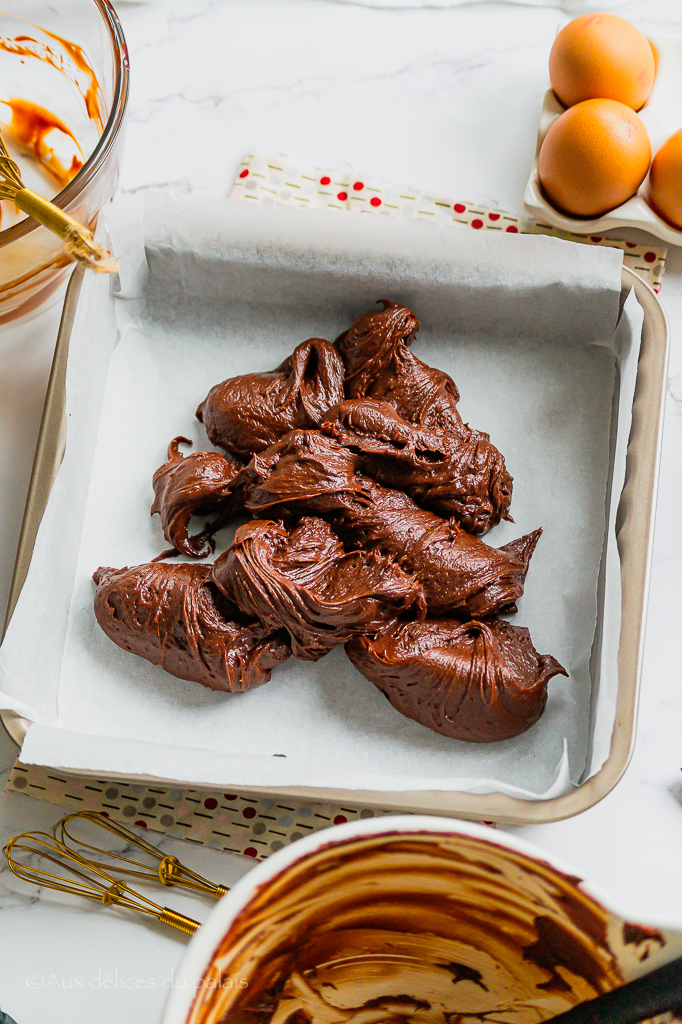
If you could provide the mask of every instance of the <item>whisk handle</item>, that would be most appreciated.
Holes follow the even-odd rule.
[[[16,193],[13,200],[17,207],[43,225],[64,241],[66,251],[70,258],[81,263],[98,272],[113,273],[119,269],[119,263],[107,252],[96,243],[90,230],[79,223],[53,203],[28,188],[22,187]]]
[[[187,916],[173,910],[165,906],[162,911],[158,916],[158,920],[167,925],[188,934],[192,935],[199,929],[200,925],[197,921]]]

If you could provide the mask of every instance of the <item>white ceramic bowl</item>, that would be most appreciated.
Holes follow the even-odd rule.
[[[550,126],[566,110],[550,88],[545,96],[539,124],[534,161],[524,195],[524,209],[541,222],[574,233],[587,235],[602,234],[609,230],[626,227],[638,228],[675,245],[682,245],[682,231],[676,229],[656,214],[648,202],[648,174],[637,194],[620,206],[595,219],[570,217],[560,212],[545,199],[539,183],[538,162],[540,148]],[[670,136],[682,128],[682,37],[663,35],[649,35],[650,40],[658,51],[658,63],[655,84],[648,102],[638,113],[650,137],[653,157]]]
[[[570,928],[579,941],[593,942],[595,919],[602,923],[609,942],[598,954],[625,982],[682,955],[682,929],[666,923],[633,923],[630,915],[592,885],[581,880],[558,859],[509,834],[467,822],[428,816],[398,816],[351,822],[311,834],[259,863],[218,903],[209,918],[191,940],[165,1008],[162,1024],[216,1024],[225,1019],[225,1003],[212,994],[226,984],[249,988],[236,968],[234,937],[246,920],[251,928],[255,902],[260,907],[256,933],[242,931],[242,955],[251,957],[273,915],[268,911],[273,892],[282,907],[285,888],[290,884],[288,900],[298,898],[300,878],[317,889],[315,934],[322,934],[331,917],[320,916],[320,892],[326,906],[326,892],[336,915],[346,907],[341,885],[327,885],[326,872],[331,880],[340,862],[351,874],[350,892],[355,901],[364,885],[372,900],[383,900],[385,883],[388,902],[402,896],[410,914],[421,906],[416,888],[404,883],[405,870],[392,871],[393,864],[404,863],[405,842],[410,848],[446,850],[452,861],[452,878],[459,878],[458,864],[476,865],[476,900],[468,880],[474,917],[482,913],[481,893],[494,902],[492,921],[496,922],[497,892],[502,888],[500,936],[512,929],[504,915],[510,907],[525,907],[525,927],[537,921],[545,895],[559,908],[573,905],[592,915],[592,925],[582,925],[582,912],[571,917]],[[462,898],[458,889],[454,903],[436,886],[437,904],[449,921],[462,920],[450,911]],[[364,881],[352,877],[370,855],[382,866]],[[420,889],[434,899],[433,877],[421,868],[420,880],[429,882]],[[305,896],[295,912],[307,914],[314,901]],[[583,999],[592,997],[579,979],[573,990]],[[254,984],[259,976],[259,962],[249,965]],[[611,973],[607,988],[616,986]],[[244,942],[245,933],[258,935]],[[287,901],[287,920],[293,920]],[[559,1011],[550,1007],[547,1016]]]

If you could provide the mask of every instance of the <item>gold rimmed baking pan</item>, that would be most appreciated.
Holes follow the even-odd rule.
[[[236,791],[295,797],[299,799],[373,806],[400,811],[426,812],[480,820],[514,823],[540,823],[569,817],[594,805],[614,787],[626,769],[633,749],[644,636],[668,357],[668,329],[665,313],[655,293],[633,271],[622,269],[622,296],[633,289],[645,315],[628,450],[626,479],[618,514],[618,544],[621,563],[622,599],[615,722],[609,755],[600,770],[565,795],[545,799],[527,800],[498,793],[476,794],[444,790],[388,792],[325,788],[233,786]],[[27,574],[35,539],[63,454],[65,439],[65,377],[70,336],[83,274],[76,271],[68,291],[50,381],[11,590],[8,618],[12,613]],[[14,739],[21,744],[30,723],[12,713],[4,712],[3,721]],[[133,781],[148,781],[142,776],[125,776]],[[173,779],[174,784],[182,787],[182,779]],[[97,778],[108,774],[97,770]]]

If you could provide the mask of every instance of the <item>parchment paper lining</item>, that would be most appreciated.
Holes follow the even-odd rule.
[[[473,234],[464,240],[457,229],[381,218],[340,218],[332,214],[148,195],[118,202],[109,217],[116,251],[125,259],[118,296],[113,304],[100,280],[87,278],[72,339],[67,387],[69,417],[67,451],[39,536],[27,581],[0,655],[1,704],[34,720],[20,758],[66,768],[141,774],[215,784],[266,786],[304,785],[384,790],[455,789],[541,798],[557,795],[600,767],[608,753],[614,718],[620,603],[619,567],[613,524],[622,483],[642,317],[633,295],[628,299],[617,331],[621,255],[616,250],[580,248],[553,238]],[[163,547],[158,521],[148,519],[151,477],[171,437],[181,432],[208,448],[193,410],[212,384],[237,372],[274,366],[307,335],[332,337],[376,299],[385,295],[415,306],[423,325],[415,352],[453,374],[461,389],[463,415],[499,443],[515,478],[514,519],[487,537],[498,545],[541,524],[545,528],[516,621],[529,627],[538,650],[557,655],[571,675],[551,683],[547,713],[531,732],[506,743],[478,746],[446,740],[399,716],[338,651],[314,666],[290,660],[265,688],[233,698],[173,678],[109,644],[92,616],[93,568],[146,561]],[[589,665],[597,618],[597,582],[608,506],[609,531],[603,601],[604,641],[592,686]],[[615,500],[605,502],[610,466]]]

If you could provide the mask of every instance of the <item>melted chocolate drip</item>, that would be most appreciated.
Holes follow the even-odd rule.
[[[629,945],[634,945],[638,947],[637,951],[640,962],[647,960],[653,951],[653,944],[656,943],[660,948],[664,948],[666,944],[666,940],[662,934],[658,929],[651,928],[630,922],[624,922],[622,929],[622,936],[624,944]]]
[[[191,445],[192,441],[179,435],[169,445],[167,461],[153,474],[153,486],[155,497],[150,513],[160,515],[164,536],[173,547],[158,556],[158,559],[180,554],[200,559],[215,550],[213,534],[233,511],[236,503],[231,497],[231,485],[240,468],[236,460],[217,452],[196,452],[184,458],[178,449],[180,443]],[[188,533],[190,520],[193,515],[209,515],[219,511],[219,517],[199,533],[190,537]]]
[[[584,978],[596,989],[600,982],[602,972],[586,944],[575,936],[572,929],[550,917],[545,915],[538,915],[534,922],[538,937],[537,941],[527,947],[524,952],[525,959],[550,972],[551,976],[550,980],[541,986],[547,990],[568,989],[567,981],[557,972],[559,967],[567,968]]]
[[[244,692],[269,681],[272,669],[290,657],[291,651],[284,635],[275,633],[257,621],[248,621],[228,602],[211,581],[211,565],[151,563],[124,569],[100,568],[92,575],[97,587],[94,608],[99,624],[108,637],[122,649],[142,657],[177,677],[198,682],[212,689],[235,693]]]
[[[466,531],[480,536],[504,519],[511,519],[508,511],[512,493],[512,478],[507,471],[503,455],[479,434],[466,439],[444,430],[434,431],[417,427],[402,418],[389,403],[370,399],[344,401],[330,411],[321,423],[321,430],[342,445],[360,453],[362,469],[376,481],[387,487],[404,491],[419,504],[442,515],[454,517]]]
[[[231,378],[214,387],[197,409],[196,416],[204,425],[211,443],[244,460],[248,460],[255,453],[263,451],[292,429],[317,427],[326,412],[344,398],[343,364],[334,346],[326,340],[314,338],[300,344],[289,358],[274,371],[248,374]]]
[[[666,941],[659,929],[644,926],[630,922],[623,922],[622,934],[624,944],[630,944],[639,945],[645,942],[651,941],[655,942],[662,948],[666,946]]]
[[[402,568],[415,575],[422,585],[431,616],[454,614],[467,618],[483,618],[501,611],[514,612],[523,589],[529,562],[542,530],[538,530],[497,549],[460,529],[454,521],[448,521],[420,507],[402,491],[385,488],[357,472],[360,457],[318,432],[297,431],[287,436],[261,456],[256,456],[240,475],[236,485],[243,489],[245,506],[255,514],[317,514],[330,520],[346,544],[368,550],[377,550],[397,560]]]
[[[466,440],[472,437],[488,441],[489,435],[473,431],[463,422],[456,406],[460,397],[456,384],[448,374],[430,366],[415,356],[409,348],[419,329],[419,321],[412,310],[387,300],[380,300],[385,309],[364,314],[335,343],[344,360],[346,368],[347,398],[369,397],[388,402],[405,419],[421,427],[448,431]]]
[[[513,626],[504,620],[462,623],[444,620],[399,623],[374,638],[364,636],[353,639],[346,647],[349,658],[360,672],[375,685],[398,711],[434,731],[451,738],[473,742],[493,742],[519,735],[536,723],[544,710],[547,698],[547,683],[555,674],[568,674],[552,656],[537,654],[527,629]]]
[[[422,590],[415,578],[406,574],[391,559],[374,552],[346,551],[327,523],[317,518],[304,518],[289,532],[282,523],[254,521],[238,529],[234,543],[215,563],[212,577],[220,590],[246,615],[258,619],[271,630],[286,629],[291,638],[292,651],[297,658],[315,661],[360,632],[375,633],[416,602],[423,601]]]
[[[453,985],[463,981],[470,981],[484,990],[488,992],[488,988],[483,981],[483,977],[482,972],[464,964],[456,963],[451,963],[443,966],[453,974]]]

